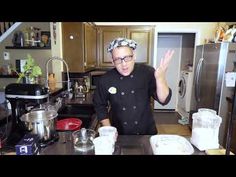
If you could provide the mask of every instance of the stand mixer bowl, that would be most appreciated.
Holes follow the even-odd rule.
[[[20,119],[20,120],[24,122],[29,132],[30,130],[32,134],[37,134],[40,138],[41,141],[48,141],[55,137],[56,131],[56,121],[55,119],[57,116],[58,115],[56,111],[52,110],[48,111],[43,110],[40,110],[36,111],[32,111],[28,113],[21,116]]]

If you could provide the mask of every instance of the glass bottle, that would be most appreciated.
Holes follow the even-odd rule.
[[[35,39],[36,38],[34,28],[32,25],[30,28],[30,34],[31,46],[36,46]]]
[[[23,31],[24,37],[24,45],[26,46],[30,46],[30,41],[29,32],[29,28],[25,28]]]
[[[89,76],[84,76],[84,82],[86,87],[86,91],[84,92],[88,93],[90,89],[90,80]]]

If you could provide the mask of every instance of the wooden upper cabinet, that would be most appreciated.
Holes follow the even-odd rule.
[[[87,24],[84,24],[85,39],[87,39],[83,42],[85,42],[84,46],[85,56],[85,68],[88,69],[96,67],[97,55],[97,31],[95,27],[95,26],[85,23]]]
[[[114,39],[120,37],[125,37],[126,33],[126,29],[122,27],[110,26],[102,26],[98,27],[98,66],[101,67],[109,67],[113,66],[112,61],[111,63],[111,58],[110,53],[107,52],[107,49],[110,42]]]
[[[107,53],[107,48],[110,42],[114,39],[118,37],[124,37],[129,38],[135,40],[138,44],[136,51],[136,62],[139,63],[145,63],[150,64],[151,59],[153,55],[154,33],[154,27],[152,26],[121,26],[123,27],[117,26],[99,26],[98,29],[98,60],[98,66],[101,67],[112,67],[113,65],[111,61],[111,58],[109,53]]]
[[[97,40],[97,32],[95,26],[89,23],[79,22],[63,22],[62,25],[62,38],[63,56],[69,67],[69,71],[72,72],[84,72],[89,70],[90,69],[95,68],[96,64],[97,56],[97,46],[96,48]]]
[[[127,38],[135,40],[137,43],[138,44],[136,50],[136,62],[139,63],[143,63],[150,64],[151,59],[153,55],[152,55],[154,39],[154,27],[148,26],[143,26],[145,27],[140,26],[138,27],[128,27],[127,30]]]

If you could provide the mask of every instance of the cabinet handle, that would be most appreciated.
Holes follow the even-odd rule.
[[[71,40],[75,38],[73,37],[75,36],[71,35],[69,37]]]

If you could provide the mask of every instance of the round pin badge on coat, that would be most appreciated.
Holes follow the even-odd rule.
[[[116,94],[117,93],[117,89],[114,87],[110,87],[108,90],[108,92],[112,94]]]

